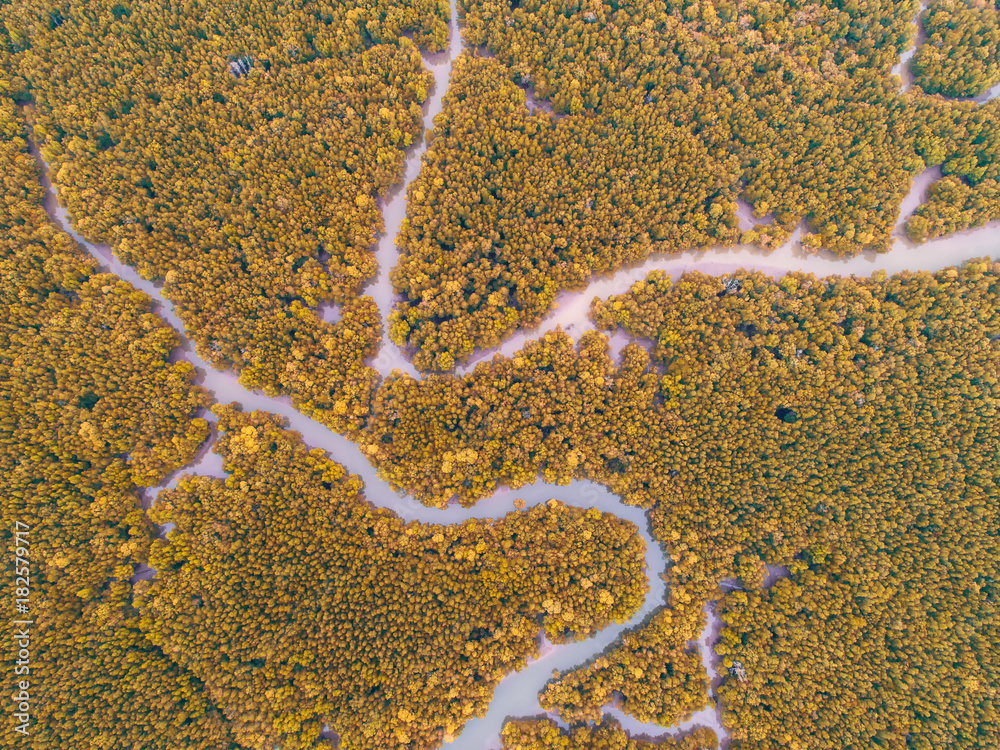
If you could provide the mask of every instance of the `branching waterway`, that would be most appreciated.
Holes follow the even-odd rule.
[[[243,387],[233,373],[216,371],[198,356],[191,342],[184,336],[182,323],[155,284],[140,277],[134,269],[119,262],[107,246],[89,243],[71,228],[66,212],[58,203],[48,177],[47,167],[42,163],[47,209],[53,220],[96,258],[103,270],[116,274],[156,300],[155,312],[169,322],[181,336],[182,344],[173,356],[195,364],[198,384],[208,390],[218,403],[239,402],[245,410],[262,410],[282,415],[310,447],[322,447],[337,461],[364,480],[366,498],[375,505],[393,510],[404,519],[432,523],[457,523],[472,518],[493,518],[515,511],[514,501],[520,498],[530,507],[553,498],[581,508],[598,508],[634,523],[646,544],[646,568],[649,590],[644,605],[627,624],[606,628],[589,640],[557,646],[546,643],[538,658],[525,669],[504,679],[498,688],[486,717],[471,721],[464,732],[448,746],[457,750],[478,750],[499,746],[499,732],[506,717],[542,714],[536,697],[554,669],[564,670],[579,665],[616,642],[627,628],[635,627],[665,602],[665,585],[661,577],[666,561],[662,550],[651,536],[644,510],[627,506],[605,488],[589,481],[576,481],[564,487],[540,482],[517,492],[502,489],[473,509],[452,505],[445,509],[427,508],[409,495],[393,491],[353,443],[295,410],[287,397],[271,398]],[[183,473],[224,478],[221,458],[205,447],[196,461],[185,468]],[[147,489],[143,506],[151,505],[162,488],[175,486],[182,474],[178,472],[159,487]],[[646,731],[663,732],[662,726],[635,724]],[[155,575],[147,567],[136,574],[146,579]],[[213,414],[203,415],[214,423]]]
[[[271,398],[243,387],[233,373],[216,371],[198,356],[171,304],[156,285],[140,277],[134,269],[119,262],[108,247],[90,243],[75,232],[49,181],[47,165],[40,158],[49,216],[94,256],[104,270],[115,274],[155,299],[155,310],[181,334],[182,345],[173,357],[188,360],[196,366],[197,380],[219,403],[238,401],[245,410],[263,410],[282,415],[309,446],[325,448],[335,460],[365,480],[367,500],[398,513],[403,519],[434,523],[455,523],[471,518],[496,517],[515,510],[514,501],[521,497],[529,506],[556,498],[568,504],[610,512],[635,524],[646,542],[646,572],[650,587],[644,606],[627,624],[607,628],[589,640],[554,647],[542,638],[539,656],[520,672],[507,676],[497,688],[486,716],[472,720],[449,747],[458,750],[482,750],[499,747],[499,732],[506,718],[543,714],[536,696],[555,670],[565,670],[588,662],[618,640],[625,629],[637,626],[665,602],[664,553],[651,536],[644,511],[626,506],[606,489],[591,482],[578,481],[564,487],[540,482],[516,492],[502,489],[471,510],[452,505],[445,509],[427,508],[406,494],[393,491],[354,444],[295,410],[287,397]],[[751,247],[713,248],[666,257],[660,256],[592,283],[586,291],[560,294],[556,307],[537,330],[517,333],[497,349],[478,353],[471,364],[498,351],[510,356],[530,339],[558,327],[576,338],[594,326],[587,316],[592,298],[622,293],[651,270],[661,270],[676,275],[690,269],[718,275],[749,267],[777,276],[793,270],[825,274],[869,274],[875,270],[936,270],[978,256],[999,254],[1000,238],[995,225],[915,246],[900,236],[892,253],[840,259],[825,253],[805,253],[797,242],[801,229],[783,247],[769,254]],[[385,320],[394,301],[388,273],[399,258],[395,240],[405,214],[407,188],[419,171],[426,144],[425,139],[408,151],[403,183],[381,202],[386,230],[378,246],[379,276],[365,291],[374,297]],[[453,60],[462,52],[455,3],[451,0],[450,44],[447,52],[423,57],[436,82],[424,107],[424,126],[429,129],[440,110]],[[695,725],[712,726],[727,745],[716,706],[700,711],[689,721],[668,729],[636,721],[610,705],[607,710],[633,732],[653,735],[683,731]],[[698,642],[713,691],[720,681],[713,646],[718,637],[719,624],[710,605],[706,610],[708,624]],[[385,378],[394,368],[419,377],[404,355],[386,336],[373,365]],[[219,477],[223,476],[221,459],[206,447],[184,472]],[[937,173],[930,170],[918,178],[902,208],[901,221],[913,211]],[[154,502],[160,487],[146,490],[144,507]],[[755,219],[744,209],[740,220],[749,224],[766,219]],[[620,349],[625,339],[619,334],[611,338],[614,350]],[[180,473],[168,478],[163,487],[176,485]],[[136,572],[144,578],[156,574],[148,568]]]

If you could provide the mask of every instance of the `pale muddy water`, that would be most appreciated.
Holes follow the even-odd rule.
[[[368,501],[396,512],[404,519],[447,524],[473,518],[496,517],[514,510],[514,500],[521,497],[530,506],[553,498],[584,508],[595,507],[635,523],[646,543],[646,573],[650,589],[643,607],[626,625],[607,628],[589,640],[555,647],[541,639],[539,653],[527,668],[502,680],[486,715],[469,722],[459,737],[444,746],[454,750],[482,750],[499,747],[499,731],[507,718],[543,715],[536,696],[555,670],[564,671],[588,662],[618,640],[626,628],[636,626],[665,602],[664,553],[651,537],[644,512],[624,505],[607,490],[589,482],[574,482],[566,487],[539,483],[518,491],[501,490],[472,510],[451,506],[443,510],[427,508],[406,494],[393,492],[354,444],[294,410],[287,396],[275,399],[243,388],[233,373],[216,371],[198,357],[172,307],[157,287],[117,260],[108,247],[90,244],[72,230],[66,213],[58,204],[43,167],[47,192],[46,206],[53,219],[96,257],[103,269],[116,274],[153,297],[158,313],[182,335],[183,344],[173,356],[191,361],[197,367],[198,381],[219,403],[238,401],[245,410],[259,409],[282,415],[310,447],[320,447],[364,480]],[[776,276],[792,270],[819,274],[868,275],[874,271],[935,270],[986,254],[996,259],[1000,250],[1000,225],[994,225],[916,246],[900,236],[891,252],[841,259],[827,253],[809,254],[798,244],[801,226],[784,246],[769,254],[752,247],[715,248],[668,256],[658,256],[606,278],[594,279],[586,291],[559,294],[556,307],[536,330],[516,333],[499,348],[479,353],[464,371],[496,352],[511,355],[528,340],[558,327],[577,339],[594,325],[587,315],[592,298],[622,293],[652,270],[662,270],[674,276],[691,269],[718,275],[749,267]],[[417,174],[427,143],[423,140],[408,150],[403,184],[381,202],[386,230],[378,245],[379,276],[367,289],[385,319],[394,301],[388,274],[399,256],[394,242],[405,213],[407,187]],[[455,2],[451,0],[451,39],[447,52],[423,57],[436,81],[424,106],[425,129],[440,111],[452,62],[462,49],[456,21]],[[606,710],[634,734],[676,734],[696,725],[711,726],[727,746],[717,707],[711,705],[682,724],[667,728],[639,722],[610,705]],[[707,625],[698,642],[713,692],[721,680],[712,645],[717,641],[720,624],[712,605],[706,606]],[[417,378],[418,374],[401,351],[386,338],[372,365],[385,377],[395,368]],[[901,210],[900,225],[920,203],[928,185],[941,174],[930,169],[918,177]],[[222,461],[206,447],[183,472],[222,477]],[[741,225],[766,222],[769,218],[756,219],[744,203],[740,208]],[[612,355],[618,357],[628,338],[619,332],[611,336]],[[333,305],[317,310],[323,319],[334,323],[340,315]],[[528,90],[526,106],[542,115],[547,109],[546,102],[536,102]],[[144,508],[155,501],[159,487],[144,490]],[[156,572],[146,568],[136,571],[137,577],[150,578]],[[163,486],[175,486],[180,472],[169,477]],[[899,67],[905,77],[907,55]],[[772,570],[768,583],[781,574]]]

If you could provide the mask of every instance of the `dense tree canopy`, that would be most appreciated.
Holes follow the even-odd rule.
[[[598,726],[576,726],[566,733],[554,722],[547,719],[533,720],[519,720],[506,723],[502,733],[503,750],[674,750],[714,750],[718,745],[717,737],[710,729],[698,728],[678,739],[666,737],[653,741],[632,739],[621,728],[620,724],[614,719],[606,719]]]
[[[497,520],[475,520],[448,526],[410,522],[364,501],[362,482],[317,450],[310,451],[270,415],[216,407],[222,434],[215,450],[225,457],[226,480],[189,476],[150,511],[156,522],[177,524],[164,541],[154,541],[150,561],[160,574],[137,595],[144,633],[180,664],[204,681],[211,696],[230,715],[239,742],[251,747],[312,747],[324,724],[329,724],[345,746],[431,748],[458,732],[467,720],[485,712],[497,682],[538,652],[539,620],[553,642],[585,637],[613,622],[627,620],[644,598],[644,544],[635,527],[597,510],[582,511],[553,501]]]
[[[980,95],[1000,81],[1000,14],[995,4],[984,0],[935,0],[920,20],[928,39],[916,52],[911,65],[917,85],[929,94],[940,93],[950,97],[967,97]]]
[[[719,647],[729,674],[719,692],[725,719],[733,728],[734,748],[839,748],[847,746],[906,748],[994,748],[999,743],[996,687],[1000,669],[1000,632],[997,627],[996,537],[968,528],[969,524],[992,523],[997,511],[994,507],[960,508],[954,514],[944,503],[919,517],[916,528],[877,534],[893,551],[867,560],[857,553],[862,544],[810,548],[804,560],[792,562],[793,576],[764,591],[735,592],[724,599],[726,627]],[[952,540],[959,542],[960,555],[950,554]],[[879,517],[877,523],[885,529],[891,522]],[[938,541],[939,535],[949,540],[944,547]]]
[[[465,377],[432,376],[419,381],[404,375],[389,377],[378,393],[373,415],[360,447],[394,486],[407,489],[425,504],[443,507],[452,497],[469,506],[501,486],[518,487],[535,481],[540,475],[547,481],[566,484],[574,477],[599,477],[629,504],[651,506],[667,485],[665,478],[644,478],[637,484],[627,471],[652,459],[660,440],[645,446],[640,438],[652,429],[670,433],[670,418],[654,408],[660,397],[660,378],[649,370],[649,355],[640,345],[627,348],[621,367],[612,366],[605,337],[595,333],[584,335],[577,348],[566,334],[551,333],[529,344],[513,358],[495,357]],[[651,421],[643,426],[636,422],[643,417]]]
[[[666,109],[638,108],[605,119],[577,116],[557,119],[527,112],[524,92],[506,78],[501,64],[465,55],[457,61],[445,102],[445,112],[436,120],[431,155],[410,189],[409,218],[399,238],[402,259],[392,272],[395,290],[404,296],[389,324],[395,342],[417,348],[412,362],[421,370],[448,370],[478,347],[493,347],[514,329],[539,323],[560,289],[583,289],[593,274],[607,273],[649,254],[651,247],[678,248],[732,243],[738,240],[733,167],[726,155],[716,156],[702,140],[691,138]]]
[[[979,185],[971,186],[957,175],[950,175],[930,185],[926,201],[906,223],[906,231],[913,240],[922,241],[965,229],[981,227],[988,222],[1000,219],[1000,183],[995,179],[983,180]]]
[[[225,750],[236,747],[225,720],[205,694],[199,681],[167,658],[138,631],[129,582],[137,565],[146,560],[153,533],[134,488],[159,484],[168,473],[191,461],[210,430],[198,413],[209,401],[207,393],[192,384],[193,368],[187,363],[170,363],[169,354],[179,343],[176,333],[151,311],[151,300],[121,280],[98,272],[95,263],[46,217],[35,159],[27,151],[23,122],[11,99],[0,99],[0,163],[4,200],[0,202],[0,474],[3,478],[0,507],[0,547],[13,556],[14,528],[27,529],[29,610],[21,617],[31,621],[30,674],[15,676],[13,648],[3,654],[5,692],[22,678],[30,681],[32,723],[27,739],[14,734],[9,723],[3,736],[19,740],[16,746],[44,750],[55,747]],[[12,564],[0,579],[0,594],[13,609],[16,580]]]
[[[666,606],[590,664],[554,676],[540,702],[569,721],[599,720],[611,699],[640,720],[669,724],[709,703],[697,639],[707,602],[720,598],[727,679],[720,692],[734,747],[995,748],[996,737],[1000,266],[981,260],[943,271],[867,278],[652,276],[593,307],[597,326],[633,337],[616,364],[603,334],[550,334],[465,376],[379,377],[366,363],[381,336],[376,307],[361,291],[376,269],[370,246],[382,224],[375,200],[397,181],[430,84],[417,50],[444,46],[446,6],[439,2],[144,3],[29,0],[0,6],[0,163],[4,184],[0,213],[0,432],[5,546],[16,518],[32,525],[40,691],[34,747],[310,747],[329,723],[348,747],[434,747],[484,710],[498,680],[534,653],[539,626],[554,640],[581,637],[634,612],[643,600],[642,544],[634,528],[610,516],[551,504],[496,520],[443,526],[407,523],[366,503],[359,480],[266,415],[218,409],[228,479],[186,478],[152,514],[177,529],[158,542],[136,492],[190,462],[210,432],[191,365],[169,359],[179,339],[152,311],[150,299],[97,267],[47,220],[15,99],[24,109],[78,228],[163,284],[205,358],[355,439],[385,478],[429,505],[473,504],[499,486],[590,478],[648,511],[654,535],[671,557]],[[887,248],[913,174],[940,164],[943,174],[905,228],[919,242],[1000,218],[1000,104],[948,101],[980,92],[997,79],[995,7],[939,0],[923,20],[929,39],[913,58],[919,90],[901,95],[889,70],[912,37],[916,2],[824,3],[686,0],[628,3],[468,0],[464,35],[493,58],[461,57],[421,175],[411,188],[390,333],[425,371],[443,371],[544,315],[557,294],[654,252],[741,241],[772,248],[805,219],[804,246],[845,255]],[[547,722],[513,722],[504,733],[508,747],[643,747],[613,726],[562,731]],[[737,236],[736,198],[750,202],[761,223]],[[762,590],[764,563],[789,565],[791,578]],[[127,582],[147,557],[159,571],[152,584]],[[528,112],[523,85],[554,110]],[[318,314],[324,303],[340,307],[335,325]],[[743,589],[722,598],[718,583],[728,577]]]
[[[537,651],[539,621],[552,641],[583,637],[612,622],[626,620],[644,597],[644,546],[634,527],[606,515],[551,503],[504,519],[448,527],[408,524],[363,502],[360,482],[264,417],[221,411],[231,477],[226,483],[193,477],[157,505],[156,518],[178,523],[169,543],[155,542],[134,485],[153,485],[193,457],[210,430],[198,413],[210,400],[192,381],[193,367],[168,360],[179,339],[150,309],[150,298],[105,273],[45,216],[36,166],[12,101],[6,100],[0,113],[5,200],[0,206],[2,292],[0,354],[4,492],[2,538],[7,548],[15,519],[31,528],[34,697],[36,704],[30,747],[79,746],[89,748],[237,748],[230,721],[242,747],[264,747],[277,734],[308,745],[326,720],[348,741],[379,748],[395,744],[433,747],[486,707],[495,683]],[[149,601],[140,621],[129,580],[137,564],[148,560],[160,571],[154,585],[136,583],[140,603]],[[273,633],[267,614],[286,616],[289,592],[305,595],[296,610],[300,628]],[[224,638],[235,612],[230,601],[243,594],[245,629],[234,644]],[[202,601],[177,596],[191,582],[184,570],[197,570]],[[224,529],[232,514],[245,515],[234,536]],[[3,577],[3,591],[10,602],[14,579]]]
[[[864,279],[791,274],[779,280],[744,271],[726,280],[688,273],[675,283],[658,273],[635,285],[629,293],[595,303],[593,314],[600,328],[623,328],[635,338],[616,368],[600,334],[586,334],[575,349],[567,336],[553,333],[509,359],[498,356],[463,378],[390,379],[379,395],[366,449],[390,479],[436,505],[455,495],[468,504],[498,484],[531,481],[538,472],[550,479],[592,478],[612,488],[624,501],[649,507],[653,531],[671,557],[669,603],[645,626],[588,666],[559,675],[542,696],[543,705],[571,719],[596,719],[615,691],[622,693],[622,708],[643,720],[670,723],[707,703],[699,653],[687,647],[703,627],[702,605],[718,594],[718,581],[737,574],[746,586],[759,585],[761,565],[847,556],[851,591],[880,591],[887,607],[907,608],[908,618],[888,621],[897,633],[897,660],[912,667],[930,658],[917,642],[940,610],[967,611],[956,591],[981,590],[981,606],[965,615],[977,637],[990,644],[989,568],[971,569],[970,559],[994,560],[997,464],[1000,266],[974,261],[959,269]],[[871,735],[831,713],[830,743],[874,736],[889,721],[898,726],[934,725],[949,742],[967,742],[967,735],[943,732],[952,696],[972,668],[968,659],[978,658],[979,682],[985,685],[997,649],[985,645],[965,660],[937,667],[934,694],[914,688],[905,700],[884,682],[877,683],[893,714],[869,705]],[[967,630],[938,630],[942,648],[960,649]],[[776,740],[791,730],[785,714],[771,713]],[[933,567],[942,554],[964,566],[942,575]],[[850,695],[850,680],[819,688]],[[989,715],[965,708],[966,721],[989,721]],[[950,535],[930,537],[922,529],[947,527]],[[931,520],[947,508],[952,520]]]
[[[378,375],[364,361],[375,353],[382,329],[375,303],[359,291],[377,269],[371,247],[383,223],[375,200],[400,178],[404,149],[422,134],[421,106],[431,82],[413,42],[401,33],[415,31],[414,41],[439,50],[447,39],[447,6],[428,0],[410,2],[176,3],[171,0],[126,4],[109,0],[65,3],[56,11],[40,0],[0,7],[9,34],[36,138],[50,164],[61,199],[84,237],[105,243],[147,278],[160,279],[203,357],[217,366],[234,368],[247,386],[293,395],[296,405],[339,431],[350,432],[362,425]],[[328,324],[317,311],[320,304],[337,304],[341,319]]]
[[[490,60],[459,59],[423,170],[409,192],[409,219],[398,237],[404,255],[392,278],[400,298],[389,325],[393,340],[414,348],[414,364],[423,371],[448,371],[478,348],[490,348],[519,327],[533,327],[552,307],[556,294],[655,253],[744,242],[770,249],[784,242],[804,219],[803,247],[846,255],[890,249],[901,203],[918,172],[940,163],[973,197],[943,186],[908,225],[911,238],[921,240],[992,221],[999,215],[993,182],[1000,152],[998,102],[980,106],[913,91],[903,95],[890,69],[915,33],[916,2],[822,3],[686,0],[627,2],[465,0],[465,40],[488,51]],[[965,66],[976,81],[988,85],[998,73],[992,31],[978,30],[967,17],[934,21],[950,5],[938,3],[923,23],[958,27],[969,45],[955,41],[988,72]],[[939,40],[933,32],[914,59],[923,76],[944,77],[930,68]],[[737,197],[750,204],[759,220],[741,235],[736,219]],[[529,112],[517,86],[528,89],[552,110]],[[996,20],[996,9],[970,2],[968,13]]]

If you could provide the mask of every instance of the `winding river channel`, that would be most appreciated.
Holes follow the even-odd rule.
[[[625,629],[638,625],[665,602],[664,553],[650,535],[647,518],[641,509],[625,506],[605,488],[590,482],[575,482],[565,487],[540,482],[516,492],[502,489],[471,510],[452,505],[445,509],[427,508],[406,494],[394,492],[354,444],[294,410],[288,397],[270,398],[242,387],[233,373],[214,370],[196,353],[172,307],[155,284],[141,278],[134,269],[120,263],[107,246],[93,245],[72,230],[69,217],[58,203],[43,162],[43,181],[47,190],[46,207],[52,219],[97,258],[103,270],[116,274],[155,299],[157,312],[181,334],[183,344],[173,357],[190,361],[197,367],[198,381],[219,403],[239,402],[245,410],[259,409],[282,415],[310,447],[320,447],[365,482],[368,501],[394,511],[404,519],[435,523],[453,523],[472,518],[495,517],[514,511],[514,501],[520,498],[530,505],[556,498],[568,504],[610,512],[635,524],[645,540],[649,591],[643,608],[625,625],[607,628],[587,641],[555,646],[541,640],[539,656],[527,668],[504,679],[496,691],[485,717],[473,719],[448,747],[457,750],[482,750],[499,747],[499,732],[506,718],[543,715],[536,696],[555,670],[565,670],[589,661],[618,640]],[[778,275],[794,270],[825,274],[869,274],[876,270],[935,270],[974,257],[1000,254],[1000,225],[993,225],[915,247],[900,235],[893,250],[885,254],[868,254],[850,259],[804,252],[798,243],[799,229],[787,244],[770,254],[749,247],[719,248],[650,258],[647,262],[593,282],[585,292],[560,294],[555,308],[538,329],[514,335],[497,349],[481,352],[459,373],[469,371],[476,361],[499,351],[509,356],[530,339],[558,326],[576,339],[594,326],[587,316],[591,299],[625,292],[631,284],[656,268],[675,275],[690,269],[719,275],[743,267]],[[365,291],[376,300],[384,320],[394,301],[388,273],[399,258],[395,240],[406,210],[406,188],[418,173],[426,146],[423,140],[408,151],[403,184],[381,203],[386,228],[378,246],[379,276]],[[446,52],[423,57],[436,82],[424,107],[424,125],[428,129],[441,108],[453,60],[463,51],[456,20],[455,0],[451,0],[450,45]],[[669,728],[638,722],[610,706],[606,709],[634,734],[675,734],[696,725],[712,726],[726,744],[717,709],[710,708],[696,714],[691,721]],[[384,377],[396,368],[418,378],[418,372],[386,336],[373,364]],[[710,609],[706,628],[698,642],[713,688],[719,683],[713,646],[720,625]],[[206,447],[185,472],[219,477],[223,475],[221,459]],[[922,200],[928,184],[941,174],[930,169],[917,179],[901,210],[904,220]],[[744,229],[756,222],[745,205],[739,213]],[[145,490],[144,506],[153,503],[160,488]],[[613,349],[618,352],[626,339],[620,335],[612,337]],[[178,473],[162,486],[176,485]],[[146,578],[156,573],[148,569],[139,573]]]

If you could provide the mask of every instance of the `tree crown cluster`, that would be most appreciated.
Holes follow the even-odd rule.
[[[802,242],[807,251],[826,250],[840,256],[891,249],[902,203],[918,173],[940,164],[947,179],[905,225],[910,238],[919,241],[1000,219],[995,193],[1000,165],[1000,101],[978,104],[944,98],[935,92],[959,94],[954,74],[961,66],[978,94],[1000,77],[992,32],[971,19],[996,26],[997,10],[974,0],[935,3],[922,20],[930,36],[913,58],[919,87],[904,94],[891,69],[916,32],[914,2],[824,3],[688,0],[641,2],[466,0],[464,40],[488,51],[489,59],[459,59],[422,170],[409,192],[408,221],[398,237],[403,256],[392,277],[399,298],[389,323],[392,339],[413,349],[413,363],[422,371],[448,371],[479,349],[491,348],[519,328],[532,328],[551,310],[560,291],[582,289],[590,280],[656,254],[740,243],[774,249],[805,221]],[[959,62],[936,70],[942,34],[953,42]],[[754,224],[741,233],[737,215],[740,199],[753,208]],[[543,105],[529,112],[522,89]],[[926,78],[949,81],[934,88]]]
[[[911,64],[916,84],[928,94],[942,94],[949,97],[974,97],[982,94],[1000,81],[1000,12],[995,4],[976,0],[936,0],[921,17],[921,24],[928,39],[917,49]]]
[[[617,691],[624,710],[643,720],[670,724],[706,704],[705,681],[698,651],[687,647],[704,626],[703,605],[719,595],[719,581],[733,576],[752,589],[763,582],[764,563],[830,565],[879,648],[862,667],[894,674],[928,672],[936,679],[910,686],[865,675],[880,699],[863,705],[868,719],[853,721],[853,656],[838,646],[840,618],[809,609],[795,643],[822,642],[832,669],[814,676],[814,692],[833,695],[847,713],[822,714],[831,725],[822,741],[833,747],[847,737],[880,738],[922,734],[930,743],[977,747],[975,737],[990,737],[989,688],[970,694],[969,685],[992,685],[995,536],[988,520],[996,512],[998,371],[1000,266],[979,260],[940,272],[823,279],[797,272],[776,280],[744,271],[724,280],[691,272],[676,281],[655,273],[621,296],[595,301],[593,315],[600,328],[622,328],[634,338],[613,364],[603,335],[587,333],[575,348],[567,335],[552,333],[510,358],[498,356],[463,377],[391,378],[379,395],[366,448],[388,478],[434,505],[456,496],[466,505],[501,484],[589,479],[604,483],[628,502],[648,507],[654,534],[671,557],[669,603],[644,627],[589,665],[560,675],[543,692],[542,705],[569,720],[594,720]],[[760,710],[732,714],[733,725],[771,734],[777,747],[789,733],[804,743],[809,732],[794,733],[788,714]],[[783,641],[761,645],[739,658],[758,693],[770,678],[751,670]],[[944,616],[967,624],[952,630],[932,625]],[[963,655],[934,662],[934,649]],[[961,644],[967,636],[984,645],[969,650]]]
[[[4,736],[18,737],[20,747],[43,750],[55,747],[112,748],[236,750],[227,722],[193,675],[170,660],[139,631],[129,583],[139,564],[146,562],[154,534],[136,488],[159,484],[172,472],[193,460],[210,427],[200,413],[211,399],[194,384],[191,364],[171,362],[169,354],[179,343],[176,333],[152,311],[150,298],[111,274],[100,273],[94,261],[46,217],[36,161],[28,151],[23,121],[11,98],[0,98],[0,163],[4,200],[0,202],[0,474],[4,482],[0,512],[0,547],[29,561],[25,576],[12,565],[0,580],[0,593],[13,608],[15,596],[29,599],[30,641],[31,727],[27,740],[7,729]],[[16,648],[2,656],[8,686],[26,676],[14,677]],[[29,541],[23,556],[15,542]],[[16,540],[14,529],[27,532]]]
[[[154,541],[149,561],[160,572],[153,581],[136,585],[143,632],[183,667],[202,679],[210,696],[230,715],[236,738],[248,747],[311,748],[327,724],[347,747],[431,748],[456,735],[468,719],[485,714],[498,681],[537,654],[539,626],[553,642],[586,637],[609,624],[624,621],[641,606],[645,593],[644,544],[635,527],[608,514],[565,506],[555,500],[505,517],[447,525],[408,522],[365,501],[362,482],[318,449],[309,450],[268,413],[243,414],[231,406],[215,408],[222,433],[215,448],[225,459],[226,480],[188,476],[150,511],[155,522],[176,524],[165,540]]]
[[[405,148],[417,137],[429,80],[416,47],[442,48],[446,35],[442,3],[113,4],[5,4],[0,94],[21,100],[78,228],[163,284],[204,356],[270,394],[291,394],[298,408],[355,439],[388,480],[430,505],[471,504],[501,485],[591,478],[649,512],[654,535],[671,557],[668,605],[592,663],[555,677],[541,702],[570,721],[597,720],[616,692],[628,714],[667,725],[707,704],[706,681],[694,640],[723,578],[746,588],[722,598],[725,715],[736,747],[995,747],[998,632],[995,620],[1000,267],[979,261],[941,272],[850,278],[685,275],[675,283],[658,273],[592,308],[599,327],[633,337],[616,363],[602,334],[550,334],[463,377],[379,378],[365,363],[380,339],[378,312],[361,290],[376,268],[370,248],[381,221],[375,199],[398,180]],[[447,526],[409,524],[364,502],[360,481],[265,415],[218,409],[228,479],[186,478],[153,514],[178,528],[157,542],[136,493],[192,460],[210,431],[190,365],[169,360],[178,338],[151,311],[151,300],[98,268],[46,220],[34,165],[12,99],[0,99],[0,150],[5,200],[0,206],[0,428],[5,494],[3,542],[15,518],[32,523],[45,707],[35,745],[210,747],[310,746],[327,722],[353,747],[434,746],[484,709],[498,680],[534,652],[539,623],[553,640],[584,636],[635,611],[644,596],[641,542],[632,527],[612,517],[553,504],[493,521]],[[770,248],[806,219],[805,246],[843,254],[888,249],[900,202],[916,172],[940,164],[945,175],[905,228],[920,241],[1000,217],[1000,103],[955,102],[995,80],[995,8],[940,0],[923,19],[930,41],[914,57],[920,91],[901,96],[890,69],[912,33],[915,3],[820,4],[745,2],[552,3],[469,0],[465,37],[496,57],[462,57],[420,177],[411,188],[391,333],[426,371],[443,371],[543,316],[559,292],[655,252],[741,240]],[[510,743],[577,742],[538,723],[509,730]],[[737,238],[736,198],[751,202],[761,223]],[[616,732],[585,729],[578,741],[630,747]],[[762,590],[765,564],[787,564],[792,577]],[[150,560],[159,571],[151,585],[127,583],[137,565]],[[528,113],[523,85],[555,111]],[[151,714],[131,710],[135,694],[150,696]],[[337,304],[342,319],[329,325],[317,310]]]
[[[360,2],[220,3],[160,1],[127,6],[110,0],[64,2],[58,11],[34,0],[0,8],[14,53],[11,85],[27,101],[34,135],[51,167],[61,200],[84,237],[108,245],[146,278],[160,280],[202,356],[217,367],[235,369],[246,386],[292,396],[297,407],[341,432],[352,433],[363,424],[379,374],[364,361],[375,354],[382,331],[376,304],[360,290],[378,269],[371,247],[383,224],[376,200],[400,179],[405,148],[422,135],[422,103],[433,80],[422,64],[417,45],[440,50],[447,40],[447,6],[435,0]],[[322,311],[332,305],[340,314],[336,323],[327,322]]]
[[[579,725],[565,731],[550,719],[531,719],[511,721],[505,725],[501,736],[503,750],[709,750],[714,750],[718,745],[718,739],[711,729],[699,727],[680,738],[663,737],[653,741],[632,738],[622,728],[617,720],[605,717],[601,723],[595,726]]]

